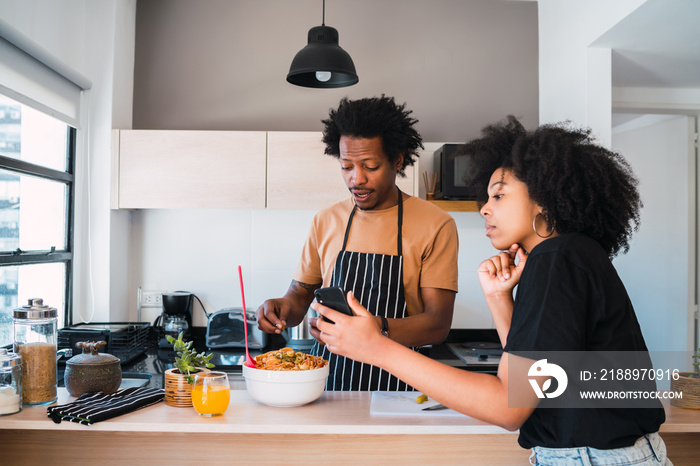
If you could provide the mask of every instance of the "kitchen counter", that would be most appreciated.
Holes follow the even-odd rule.
[[[325,392],[317,402],[297,408],[273,408],[257,403],[243,390],[232,390],[230,407],[221,418],[202,418],[193,409],[169,407],[162,403],[125,415],[89,426],[66,422],[56,424],[47,417],[45,407],[24,408],[21,413],[0,418],[3,464],[63,464],[68,462],[137,464],[190,464],[194,461],[215,464],[277,464],[299,462],[319,462],[333,464],[436,464],[527,464],[528,452],[517,445],[517,434],[466,416],[421,415],[370,415],[371,392]],[[666,405],[667,421],[660,429],[675,465],[697,464],[697,446],[700,442],[700,411],[681,409]],[[64,389],[59,389],[59,405],[73,400]]]
[[[239,365],[217,367],[228,372],[231,382],[231,403],[225,415],[218,418],[201,418],[190,408],[174,408],[161,403],[135,412],[89,426],[66,422],[55,424],[47,417],[45,407],[24,408],[21,413],[0,418],[1,464],[63,464],[77,461],[89,464],[190,464],[194,461],[212,464],[282,464],[286,463],[409,464],[528,464],[529,450],[521,449],[517,443],[517,434],[466,416],[447,416],[443,414],[399,415],[374,415],[370,413],[371,392],[326,392],[315,402],[299,408],[271,408],[255,402],[246,392]],[[700,411],[687,410],[666,406],[667,421],[660,429],[675,465],[697,464],[697,446],[700,442]],[[159,353],[152,337],[146,354],[123,366],[122,371],[151,374],[147,387],[163,387],[163,371],[172,366],[170,357]],[[461,363],[444,344],[425,349],[426,355],[447,364],[462,368]],[[452,331],[447,341],[489,341],[494,335],[478,331]],[[73,400],[64,388],[59,388],[59,405]],[[272,340],[262,352],[280,346],[285,342]],[[225,354],[217,356],[224,363],[234,359]],[[197,347],[205,349],[200,340]]]

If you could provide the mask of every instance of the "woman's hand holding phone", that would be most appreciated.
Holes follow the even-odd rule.
[[[337,311],[350,316],[354,315],[350,308],[346,299],[346,292],[340,287],[328,287],[315,290],[315,297],[318,303]],[[323,319],[332,323],[334,322],[324,316]]]
[[[353,314],[348,305],[346,298],[346,294],[341,287],[328,287],[317,289],[314,293],[317,302],[325,306],[348,315],[352,316]],[[324,315],[320,317],[313,317],[309,319],[309,330],[312,337],[317,340],[320,345],[325,345],[325,343],[320,337],[321,332],[317,326],[318,321],[322,319],[330,323],[334,323]],[[312,303],[311,307],[317,311],[317,303]]]
[[[376,343],[392,341],[385,337],[381,333],[375,317],[366,310],[353,295],[350,291],[347,295],[347,301],[352,319],[341,316],[336,318],[337,314],[330,311],[332,315],[327,322],[320,318],[317,321],[319,333],[318,339],[324,343],[331,352],[362,362],[371,363],[371,358],[377,347]],[[329,311],[317,303],[312,303],[311,307],[324,317]],[[330,323],[334,317],[338,320],[334,323]]]

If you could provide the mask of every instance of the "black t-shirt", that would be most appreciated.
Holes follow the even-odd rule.
[[[648,351],[630,300],[622,282],[604,250],[596,241],[582,234],[566,234],[543,241],[531,251],[517,287],[512,320],[505,351]],[[538,446],[552,448],[591,447],[599,449],[609,449],[631,446],[640,437],[647,433],[656,432],[665,419],[665,413],[659,401],[658,408],[537,408],[520,429],[519,444],[526,449]]]

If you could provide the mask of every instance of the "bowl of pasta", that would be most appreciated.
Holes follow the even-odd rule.
[[[268,406],[281,407],[292,407],[301,406],[312,402],[319,398],[324,390],[329,371],[328,362],[320,357],[294,351],[291,347],[265,353],[255,358],[256,368],[243,365],[242,370],[248,392],[255,400]]]

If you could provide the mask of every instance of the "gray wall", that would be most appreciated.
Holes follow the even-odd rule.
[[[309,28],[322,24],[322,0],[137,0],[133,129],[261,130],[319,131],[320,122],[342,97],[357,98],[386,94],[408,104],[426,141],[458,142],[477,136],[484,125],[514,113],[528,128],[538,124],[538,35],[536,2],[489,0],[335,0],[326,1],[325,24],[339,29],[340,45],[352,56],[361,82],[354,86],[340,89],[311,89],[295,87],[285,81],[292,58],[306,43]]]

